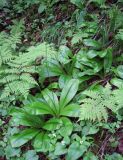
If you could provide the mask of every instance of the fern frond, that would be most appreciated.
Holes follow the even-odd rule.
[[[90,98],[87,98],[81,101],[82,102],[81,113],[81,120],[87,120],[96,121],[96,120],[100,121],[104,119],[105,121],[109,118],[108,117],[107,111],[103,104],[103,100],[101,96],[94,91],[88,91],[86,92],[87,94]],[[89,95],[90,93],[90,97]]]
[[[21,34],[23,27],[23,22],[21,21],[20,23],[16,22],[16,25],[13,26],[11,31],[10,34],[4,33],[5,32],[0,33],[0,67],[1,65],[0,74],[0,85],[4,86],[4,88],[2,91],[1,99],[3,99],[12,95],[22,96],[26,98],[28,96],[30,89],[38,84],[32,76],[31,77],[32,74],[37,72],[37,69],[35,64],[37,58],[49,58],[57,55],[57,53],[53,47],[53,46],[46,43],[43,43],[39,45],[30,47],[29,48],[25,53],[20,53],[22,52],[16,53],[16,48],[18,43],[21,43]]]
[[[30,47],[27,51],[27,53],[24,53],[19,56],[19,57],[12,61],[12,63],[18,64],[22,65],[21,64],[27,65],[30,64],[36,60],[36,58],[40,57],[45,58],[45,57],[47,58],[52,57],[57,55],[57,53],[54,48],[50,45],[45,43],[43,43],[39,45],[34,47],[35,46]]]
[[[30,88],[31,88],[35,85],[32,85],[29,83],[25,81],[14,81],[6,85],[3,92],[2,91],[1,99],[3,99],[9,97],[10,95],[21,96],[21,95],[25,97],[25,99],[26,99],[29,93]]]
[[[19,76],[17,75],[11,74],[13,75],[8,75],[6,76],[2,79],[0,79],[0,83],[7,84],[5,83],[11,82],[15,80],[18,80],[19,78]]]
[[[38,85],[38,84],[30,74],[25,73],[20,76],[20,80],[26,81],[27,82],[31,84]]]
[[[112,87],[108,84],[107,86],[100,91],[89,90],[83,93],[88,97],[80,101],[81,103],[81,114],[80,119],[83,120],[87,120],[94,121],[98,120],[99,121],[103,120],[107,121],[108,117],[108,110],[110,110],[115,113],[117,113],[118,110],[123,107],[123,99],[122,101],[123,94],[123,90],[116,90],[112,91],[111,88]]]

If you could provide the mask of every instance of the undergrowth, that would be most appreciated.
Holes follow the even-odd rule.
[[[41,159],[50,160],[77,160],[81,159],[86,160],[123,160],[123,138],[122,134],[123,128],[123,64],[123,46],[123,26],[122,19],[123,17],[122,0],[67,0],[12,0],[0,1],[0,86],[0,159],[11,160],[43,160]]]

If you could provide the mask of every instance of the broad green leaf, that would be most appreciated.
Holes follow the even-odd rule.
[[[25,160],[39,160],[39,156],[35,153],[37,152],[33,150],[29,150],[25,153],[24,157],[25,155]]]
[[[111,80],[111,84],[112,84],[117,87],[119,88],[123,88],[123,80],[118,78],[114,78]]]
[[[117,75],[121,78],[123,78],[123,65],[119,65],[117,68]]]
[[[64,70],[63,70],[61,65],[60,64],[58,60],[54,59],[49,59],[51,60],[47,62],[46,60],[46,69],[45,67],[46,73],[45,72],[47,78],[48,77],[50,76],[50,74],[54,74],[52,75],[55,76],[62,75],[64,72]],[[44,67],[44,65],[42,69],[43,71]]]
[[[17,125],[31,126],[39,128],[43,125],[43,121],[37,116],[30,114],[28,113],[30,112],[25,112],[25,110],[18,108],[19,109],[13,108],[15,109],[12,109],[11,113],[9,114],[13,116],[12,119],[13,122]]]
[[[70,57],[72,57],[73,56],[71,50],[66,46],[61,46],[60,48],[60,52],[58,58],[60,62],[60,63],[65,64],[69,63],[70,61]]]
[[[38,9],[38,13],[41,13],[45,11],[46,7],[46,5],[42,4],[41,3]]]
[[[107,52],[107,53],[104,59],[104,69],[107,74],[109,72],[112,65],[113,56],[112,53],[112,49],[109,49]]]
[[[111,48],[107,48],[107,49],[101,51],[97,51],[98,56],[102,58],[106,56],[108,53],[110,49]]]
[[[69,1],[78,7],[81,8],[83,7],[82,3],[83,4],[82,0],[71,0]]]
[[[76,67],[82,69],[83,67],[84,72],[79,73],[81,76],[84,75],[82,76],[87,75],[93,75],[101,70],[103,66],[101,61],[98,59],[94,58],[90,59],[87,54],[89,54],[84,50],[80,50],[77,55],[77,58]]]
[[[66,160],[78,160],[84,153],[85,152],[87,151],[87,147],[83,145],[78,142],[73,142],[68,149],[68,154],[66,158]]]
[[[41,77],[45,78],[48,77],[52,77],[62,75],[64,72],[58,61],[57,61],[53,59],[51,59],[50,62],[47,60],[46,64],[42,65],[39,69],[39,74],[40,72]]]
[[[5,0],[0,0],[0,8],[5,7],[3,6],[8,6],[9,5],[9,1]]]
[[[83,10],[76,16],[77,22],[77,26],[80,27],[81,27],[85,20],[85,16],[86,14],[85,10]]]
[[[91,152],[87,152],[84,157],[83,160],[98,160],[97,156],[96,156]]]
[[[33,145],[36,151],[39,152],[47,152],[50,148],[50,138],[47,134],[42,132],[43,133],[40,133],[35,137]]]
[[[62,120],[61,119],[53,118],[45,122],[45,123],[43,127],[45,129],[51,131],[59,129],[62,125]]]
[[[107,154],[105,156],[105,160],[123,160],[123,156],[120,154],[115,152],[111,155]]]
[[[73,125],[71,121],[67,118],[66,117],[62,117],[61,119],[63,124],[62,125],[60,129],[59,128],[59,133],[64,137],[68,136],[72,133],[73,127]]]
[[[80,106],[77,104],[70,104],[66,106],[61,110],[60,115],[71,117],[79,117],[80,111]]]
[[[61,93],[60,100],[60,107],[62,108],[70,102],[75,95],[78,89],[79,84],[79,80],[75,79],[72,79],[68,82],[67,82],[63,89]]]
[[[51,83],[48,87],[48,89],[58,89],[59,87],[58,82],[55,82]]]
[[[71,80],[71,76],[65,75],[61,75],[59,79],[59,84],[60,88],[63,88],[67,82]]]
[[[99,43],[98,41],[91,39],[85,39],[84,42],[85,45],[91,47],[95,48],[96,49],[100,49],[101,47],[100,41]]]
[[[103,5],[104,4],[106,0],[89,0],[89,2],[94,2],[100,5]]]
[[[54,115],[58,115],[59,113],[59,104],[57,95],[53,92],[49,91],[51,90],[46,89],[42,91],[43,96],[47,104],[48,107],[49,105],[50,111],[51,109]]]
[[[84,136],[96,134],[99,130],[100,129],[95,126],[87,125],[88,126],[84,126],[82,130],[82,135]]]
[[[82,33],[77,33],[79,34],[74,34],[74,35],[71,41],[72,45],[76,44],[77,43],[82,41]]]
[[[109,48],[104,50],[99,51],[93,50],[89,50],[87,53],[88,57],[91,59],[97,56],[99,56],[101,58],[105,57],[107,54],[109,50]]]
[[[18,158],[19,154],[20,156],[21,150],[20,148],[14,148],[10,145],[9,145],[4,148],[5,150],[5,155],[7,159],[10,159],[12,157],[16,157],[17,156]],[[0,156],[4,156],[2,155],[0,154]]]
[[[19,147],[23,145],[29,141],[30,140],[34,138],[40,131],[41,130],[35,129],[27,129],[23,130],[23,131],[12,136],[10,140],[12,147]]]
[[[92,59],[93,58],[97,56],[97,54],[98,56],[97,51],[93,50],[89,50],[87,53],[88,58]]]
[[[55,150],[54,154],[58,156],[63,155],[67,153],[67,149],[65,145],[61,143],[57,142],[59,143],[56,143],[55,148]]]
[[[34,115],[49,114],[54,114],[54,111],[44,102],[40,102],[36,101],[38,102],[33,102],[25,106],[24,109],[29,113],[33,114]]]

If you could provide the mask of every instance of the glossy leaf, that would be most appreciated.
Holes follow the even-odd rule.
[[[66,160],[78,160],[84,153],[87,149],[87,147],[83,145],[82,145],[78,142],[73,142],[70,146],[68,150],[68,154],[66,158]]]
[[[14,108],[14,110],[13,108],[10,114],[11,115],[14,117],[12,119],[15,124],[18,125],[31,126],[39,128],[41,127],[42,124],[43,126],[43,121],[37,116],[29,114],[31,112],[25,112],[25,110],[18,108],[19,109]]]
[[[96,156],[91,152],[87,152],[84,157],[83,160],[100,160],[96,157],[98,156]]]
[[[115,86],[119,88],[123,88],[123,80],[118,78],[113,78],[111,81],[111,83]]]
[[[61,46],[60,49],[59,58],[58,56],[60,63],[65,64],[69,63],[70,62],[70,58],[68,57],[72,57],[72,53],[70,49],[66,46]]]
[[[44,4],[40,4],[39,9],[38,7],[38,12],[39,14],[45,11],[46,7]]]
[[[105,55],[104,64],[104,69],[106,73],[108,73],[111,67],[112,63],[113,56],[112,53],[112,49],[109,49],[106,56]]]
[[[117,67],[117,73],[120,78],[123,78],[123,65],[121,65]]]
[[[77,7],[82,8],[83,7],[82,3],[83,4],[81,0],[71,0],[69,1],[77,6]]]
[[[54,111],[46,104],[48,103],[42,102],[32,102],[32,103],[27,105],[24,107],[27,112],[33,114],[34,115],[49,114],[54,114]]]
[[[72,99],[75,95],[78,89],[79,84],[79,80],[75,79],[72,79],[68,82],[67,82],[63,89],[61,93],[60,100],[60,106],[61,108],[68,104]]]
[[[101,47],[100,41],[99,43],[98,41],[91,39],[85,39],[84,42],[85,45],[91,47],[98,49],[102,48]]]
[[[65,75],[61,75],[59,79],[59,84],[60,88],[63,88],[67,82],[69,82],[71,80],[71,76]]]
[[[67,149],[65,145],[61,143],[57,142],[59,143],[56,143],[55,150],[54,154],[57,155],[65,155],[63,154],[67,153]]]
[[[61,118],[62,122],[62,125],[60,129],[59,128],[59,133],[64,137],[69,136],[72,132],[73,128],[73,124],[72,123],[68,118],[64,117]]]
[[[49,91],[51,90],[45,89],[46,90],[42,91],[43,96],[46,102],[48,107],[49,107],[50,111],[51,109],[53,113],[53,115],[57,115],[59,112],[59,104],[57,95],[53,92]]]
[[[40,133],[35,137],[33,145],[36,151],[41,152],[47,152],[49,150],[50,146],[50,138],[47,134],[42,132],[43,133]]]
[[[39,156],[35,153],[37,152],[33,150],[28,150],[27,152],[26,150],[25,156],[25,160],[39,160]]]
[[[45,129],[49,131],[51,131],[59,129],[62,125],[62,120],[61,119],[53,118],[51,119],[46,122],[45,123],[43,127]]]
[[[19,147],[25,144],[26,143],[30,140],[34,138],[40,131],[41,130],[35,129],[26,129],[21,132],[12,136],[10,140],[12,147]]]
[[[70,104],[66,106],[61,110],[60,115],[71,117],[79,117],[80,111],[80,106],[77,104]]]

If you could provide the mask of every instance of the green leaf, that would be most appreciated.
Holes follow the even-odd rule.
[[[61,93],[60,100],[60,107],[63,107],[69,103],[75,95],[78,89],[79,84],[79,80],[75,79],[72,79],[68,82],[67,82],[63,89]]]
[[[77,22],[77,26],[80,27],[82,27],[80,26],[84,23],[85,19],[86,12],[83,10],[76,16]]]
[[[86,126],[84,126],[82,130],[82,135],[84,136],[96,134],[99,130],[100,129],[95,126],[89,125]]]
[[[71,80],[71,76],[65,75],[61,75],[59,79],[59,84],[60,88],[63,88],[67,82],[69,82]]]
[[[7,159],[10,159],[12,157],[19,156],[21,152],[20,148],[12,148],[11,144],[10,146],[9,144],[5,149],[5,154]],[[2,155],[1,154],[1,156],[2,156]]]
[[[29,150],[25,153],[24,157],[25,155],[25,160],[39,160],[39,156],[35,153],[37,152],[33,150]]]
[[[77,6],[77,7],[82,8],[84,6],[82,4],[84,3],[80,0],[70,0],[70,2]]]
[[[47,105],[48,104],[44,102],[40,102],[36,101],[38,102],[33,102],[25,106],[24,109],[29,113],[33,114],[34,115],[49,114],[54,114],[53,110]]]
[[[104,69],[107,74],[109,72],[112,65],[112,61],[113,57],[112,53],[112,49],[108,49],[107,53],[104,59]]]
[[[91,47],[95,48],[96,49],[100,49],[101,48],[101,44],[97,41],[92,39],[85,39],[84,42],[85,45]]]
[[[38,9],[38,12],[39,14],[45,11],[46,7],[46,5],[42,4],[41,3]]]
[[[123,160],[123,156],[121,154],[117,153],[114,152],[112,155],[107,154],[106,153],[105,160]]]
[[[66,46],[61,46],[60,48],[60,52],[58,58],[60,62],[60,63],[65,64],[69,63],[70,62],[70,58],[68,58],[73,56],[71,50]]]
[[[121,78],[123,79],[123,65],[119,65],[117,68],[117,75]]]
[[[111,84],[112,84],[117,87],[119,88],[123,88],[123,80],[118,78],[114,78],[111,80]]]
[[[40,73],[42,77],[42,72],[45,72],[43,73],[45,77],[49,77],[62,75],[64,72],[63,68],[62,70],[62,65],[60,65],[59,61],[55,59],[50,59],[50,61],[47,61],[45,65],[45,69],[44,66],[42,66],[41,73]]]
[[[43,97],[45,100],[47,104],[47,107],[48,105],[51,111],[52,109],[53,115],[58,115],[59,113],[59,105],[58,98],[56,94],[47,89],[46,88],[43,92],[42,90]]]
[[[97,54],[98,56],[97,51],[93,50],[89,50],[87,53],[88,58],[92,59],[93,58],[97,56]]]
[[[59,143],[56,143],[55,150],[54,154],[58,156],[63,155],[67,153],[67,149],[65,145],[61,143],[57,142]]]
[[[70,146],[68,150],[68,154],[66,158],[66,160],[78,160],[84,153],[87,149],[87,147],[83,145],[82,145],[78,142],[73,142]]]
[[[97,51],[98,56],[102,58],[106,56],[110,50],[112,48],[108,48],[106,49],[101,51]]]
[[[10,140],[12,147],[19,147],[25,144],[26,143],[30,140],[34,138],[40,131],[41,130],[33,129],[27,129],[23,130],[23,131],[12,136]]]
[[[96,156],[91,152],[87,152],[83,159],[84,160],[98,160],[97,156]]]
[[[64,137],[69,136],[72,132],[73,128],[73,124],[72,123],[68,118],[64,117],[61,118],[63,125],[62,123],[62,127],[59,129],[59,133]]]
[[[88,2],[94,2],[98,4],[99,5],[103,5],[104,4],[106,0],[91,0]]]
[[[14,108],[13,110],[12,108],[10,115],[14,116],[12,117],[12,121],[17,125],[31,126],[40,128],[41,126],[42,124],[43,126],[43,121],[37,116],[29,114],[31,112],[27,112],[23,109],[19,108]]]
[[[47,152],[50,148],[50,137],[45,133],[39,133],[34,140],[33,147],[34,145],[34,147],[37,152]]]
[[[61,119],[53,118],[51,119],[46,122],[45,123],[43,127],[45,129],[51,131],[59,129],[62,125],[62,120]]]
[[[74,35],[71,41],[72,45],[73,45],[82,41],[82,33],[77,33],[79,34],[74,34]]]
[[[70,104],[66,106],[61,110],[60,115],[71,117],[79,117],[80,111],[80,106],[77,104]]]

